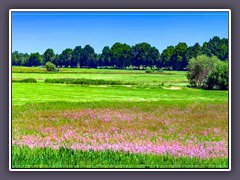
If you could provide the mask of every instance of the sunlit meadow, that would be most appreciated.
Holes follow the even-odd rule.
[[[26,72],[23,68],[13,69],[13,80],[30,76],[37,79],[38,83],[25,83],[13,82],[12,87],[12,145],[12,168],[19,168],[228,168],[228,91],[211,91],[188,88],[186,84],[185,72],[175,72],[163,74],[155,74],[147,75],[138,71],[129,73],[110,70],[101,71],[91,70],[85,72],[79,71],[54,74],[48,74],[44,72]],[[119,81],[132,82],[136,85],[126,86],[120,85],[114,86],[108,85],[104,86],[98,85],[48,84],[44,82],[44,78],[66,78],[66,74],[72,78],[85,78],[109,80],[113,77],[118,77]]]

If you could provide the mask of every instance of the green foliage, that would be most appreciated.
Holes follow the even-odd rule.
[[[187,49],[187,45],[188,44],[180,42],[182,43],[180,43],[176,46],[175,46],[171,59],[171,63],[173,70],[182,70],[186,67],[187,63],[187,59],[185,54],[186,54]]]
[[[110,46],[105,46],[103,49],[101,54],[99,58],[99,66],[112,66],[114,65],[112,61],[111,62],[112,53],[110,48],[108,47]]]
[[[64,50],[63,50],[59,57],[60,61],[60,66],[62,66],[66,67],[70,66],[72,58],[72,49],[68,48]]]
[[[214,64],[218,59],[215,57],[209,57],[205,55],[201,55],[194,58],[190,59],[189,63],[188,68],[187,78],[189,79],[190,83],[191,86],[202,87],[205,85],[205,82],[208,75],[212,68],[213,68]]]
[[[29,55],[27,53],[23,54],[24,53],[19,53],[18,51],[14,51],[12,54],[12,65],[15,66],[22,66],[26,65],[26,61],[29,59]]]
[[[38,52],[36,53],[32,53],[29,58],[26,62],[25,65],[28,66],[38,66],[42,65],[43,60],[39,53]]]
[[[131,55],[131,47],[129,45],[125,44],[123,44],[118,42],[116,43],[111,47],[112,57],[113,62],[112,64],[116,67],[121,69],[125,67],[130,65]]]
[[[45,64],[45,66],[47,71],[49,71],[53,72],[57,71],[57,69],[55,65],[49,61]]]
[[[163,73],[163,71],[164,73],[163,68],[160,68],[158,71],[158,72]]]
[[[159,52],[155,47],[151,47],[151,45],[147,43],[139,43],[132,47],[132,60],[133,58],[132,64],[137,67],[140,68],[140,66],[144,66],[144,67],[156,65],[156,64],[160,62],[158,62],[160,58],[160,56]]]
[[[186,56],[187,60],[189,60],[194,57],[196,58],[198,56],[202,54],[202,49],[200,45],[198,44],[200,43],[197,43],[193,46],[188,47],[187,51],[186,52]]]
[[[155,72],[149,67],[147,67],[145,71],[145,73],[150,73]]]
[[[45,83],[53,83],[70,84],[76,84],[93,85],[134,85],[136,84],[132,82],[116,81],[110,80],[94,79],[85,79],[81,78],[83,79],[66,78],[60,78],[56,79],[47,79],[46,78]]]
[[[202,49],[203,53],[209,56],[216,56],[221,60],[227,60],[228,58],[228,39],[224,38],[220,39],[219,37],[215,36],[207,42],[203,43]]]
[[[12,82],[16,82],[25,83],[37,83],[37,80],[33,78],[29,78],[25,79],[13,79]]]
[[[220,89],[224,90],[228,89],[228,62],[221,61],[217,61],[214,65],[213,68],[209,74],[206,80],[206,84],[208,89]]]
[[[97,55],[94,51],[94,48],[89,45],[87,45],[83,48],[81,57],[80,62],[80,67],[89,67],[96,68],[97,66]]]
[[[46,64],[47,61],[48,63],[48,61],[53,63],[54,62],[55,54],[53,50],[54,49],[48,49],[44,52],[43,57],[43,61],[44,59],[43,63]]]
[[[223,62],[219,60],[216,56],[209,57],[205,55],[201,55],[194,58],[192,58],[189,63],[188,67],[189,73],[188,71],[187,77],[190,81],[190,85],[193,86],[211,89],[227,89],[228,87],[228,62]]]
[[[70,65],[72,67],[77,67],[78,63],[81,68],[81,59],[83,51],[84,50],[80,47],[82,46],[76,46],[73,51],[72,54],[72,59]]]
[[[160,67],[164,67],[169,69],[172,65],[171,62],[171,58],[173,54],[174,50],[174,46],[169,46],[164,50],[163,51],[161,55],[161,60]]]
[[[28,54],[19,53],[16,51],[12,53],[12,66],[38,66],[44,64],[49,61],[56,65],[58,67],[68,67],[95,68],[99,67],[102,68],[115,68],[122,69],[131,66],[135,69],[144,69],[148,66],[152,67],[155,66],[158,68],[162,67],[166,69],[173,70],[185,70],[188,63],[191,58],[195,58],[200,55],[204,54],[208,56],[217,56],[221,60],[228,61],[228,39],[224,38],[220,39],[219,37],[215,36],[207,42],[204,42],[202,47],[197,42],[192,46],[188,47],[186,43],[182,42],[179,43],[175,46],[168,46],[166,49],[165,48],[160,56],[158,49],[145,42],[136,44],[131,47],[129,45],[116,42],[112,47],[106,46],[103,49],[101,54],[97,54],[94,52],[94,48],[87,44],[83,49],[81,46],[76,46],[73,50],[68,48],[63,51],[60,55],[54,53],[53,49],[47,49],[42,56],[43,56],[43,60],[37,55],[38,57],[31,55],[31,59]]]

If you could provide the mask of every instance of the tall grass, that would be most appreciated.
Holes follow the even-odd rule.
[[[100,152],[100,151],[95,152],[90,150],[91,151],[84,151],[61,148],[59,150],[55,150],[48,148],[34,148],[12,146],[12,168],[228,168],[228,158],[218,158],[204,159],[185,157],[175,157],[167,155],[163,156],[148,154],[135,154],[127,152],[104,151]]]

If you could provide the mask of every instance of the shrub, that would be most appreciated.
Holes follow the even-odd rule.
[[[219,89],[224,90],[228,89],[228,63],[223,61],[217,61],[214,65],[213,69],[212,70],[209,74],[207,78],[206,83],[208,89]]]
[[[163,72],[163,68],[161,68],[157,71],[161,73]]]
[[[57,71],[57,69],[55,65],[49,61],[45,64],[45,66],[48,72],[49,71],[53,71],[51,72],[56,71]]]
[[[188,67],[189,72],[187,74],[187,78],[189,79],[190,83],[191,86],[200,87],[208,89],[220,89],[225,90],[223,89],[228,89],[228,62],[220,61],[217,57],[213,56],[214,57],[209,57],[205,55],[201,55],[196,58],[194,58],[190,59]]]
[[[25,83],[37,83],[37,80],[33,78],[28,78],[26,79],[19,79],[21,80],[17,79],[13,79],[12,82],[16,82]]]
[[[213,56],[214,57],[209,57],[205,55],[201,55],[194,58],[190,59],[189,64],[187,67],[188,70],[187,77],[189,80],[191,86],[200,87],[204,87],[206,79],[209,73],[212,69],[214,65],[215,62],[220,61],[217,57]]]
[[[133,68],[135,67],[131,65],[126,68],[126,69],[131,70],[135,69]]]
[[[152,73],[154,71],[149,67],[147,67],[145,73]]]
[[[80,79],[66,78],[60,78],[56,79],[47,79],[46,78],[45,83],[53,83],[70,84],[75,84],[92,85],[134,85],[136,84],[131,82],[115,81],[110,80],[94,79],[82,79],[84,78]]]

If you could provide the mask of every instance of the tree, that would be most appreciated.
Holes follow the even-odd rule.
[[[55,65],[49,61],[45,64],[45,66],[48,72],[49,71],[56,71],[57,69]]]
[[[209,56],[216,56],[221,60],[227,60],[228,58],[228,39],[224,38],[220,39],[218,36],[214,36],[213,38],[208,41],[210,42],[204,42],[203,45],[202,50],[203,54],[205,54]]]
[[[151,47],[150,51],[150,55],[148,61],[148,66],[153,67],[155,65],[159,65],[160,63],[160,54],[158,50],[154,47]]]
[[[12,54],[12,65],[16,66],[20,66],[21,65],[21,61],[20,54],[19,55],[18,51],[14,51]]]
[[[40,54],[38,52],[36,53],[31,53],[29,58],[26,62],[25,65],[28,66],[38,66],[42,64],[43,60]]]
[[[194,58],[190,59],[187,69],[188,69],[187,78],[189,79],[190,83],[191,86],[200,87],[205,87],[206,84],[205,83],[209,73],[212,70],[215,63],[216,62],[220,60],[215,56],[209,57],[205,55],[201,55]]]
[[[168,68],[172,67],[171,60],[171,58],[173,54],[174,50],[174,46],[169,46],[164,50],[163,51],[161,55],[160,62],[160,67],[163,67]]]
[[[132,64],[137,67],[140,68],[140,66],[145,66],[143,67],[151,66],[151,67],[157,64],[160,58],[159,59],[160,55],[159,52],[155,47],[151,47],[151,45],[147,43],[139,43],[132,47],[132,60],[133,58]]]
[[[52,63],[58,67],[61,67],[62,66],[60,58],[58,54],[56,54],[54,58]]]
[[[93,67],[93,68],[97,67],[97,54],[94,52],[94,48],[89,45],[86,45],[83,49],[82,53],[81,62],[81,66],[89,67]]]
[[[59,66],[63,66],[67,67],[71,64],[72,56],[72,49],[68,48],[63,51],[62,52],[59,57],[61,62],[61,65]]]
[[[103,49],[101,54],[99,58],[99,65],[102,66],[113,66],[113,63],[111,63],[111,59],[112,53],[110,48],[108,47],[110,46],[105,46]]]
[[[55,54],[53,50],[54,49],[50,49],[50,48],[46,50],[43,55],[43,60],[44,62],[42,63],[47,64],[45,63],[49,61],[53,63],[54,62]]]
[[[22,66],[26,65],[26,62],[29,58],[29,54],[25,53],[25,54],[17,52],[19,51],[14,51],[12,54],[12,65],[17,66]]]
[[[82,63],[81,64],[81,59],[83,48],[82,50],[81,46],[76,46],[73,51],[72,56],[71,67],[77,67],[77,64],[79,64],[80,68]]]
[[[111,47],[112,57],[111,59],[113,60],[112,64],[118,68],[123,68],[130,65],[131,59],[131,48],[130,46],[126,44],[122,44],[118,42],[116,43]]]
[[[186,58],[186,54],[187,48],[188,48],[186,43],[181,42],[176,46],[175,46],[172,57],[171,58],[171,64],[173,69],[176,70],[183,70],[186,66],[188,63]]]
[[[228,62],[226,61],[217,61],[214,65],[212,70],[210,72],[206,80],[206,85],[208,89],[219,89],[224,90],[228,89]]]
[[[202,49],[200,45],[198,44],[200,43],[195,43],[194,46],[191,46],[187,48],[186,55],[187,60],[188,62],[191,58],[195,57],[195,58],[200,55],[202,54]]]

